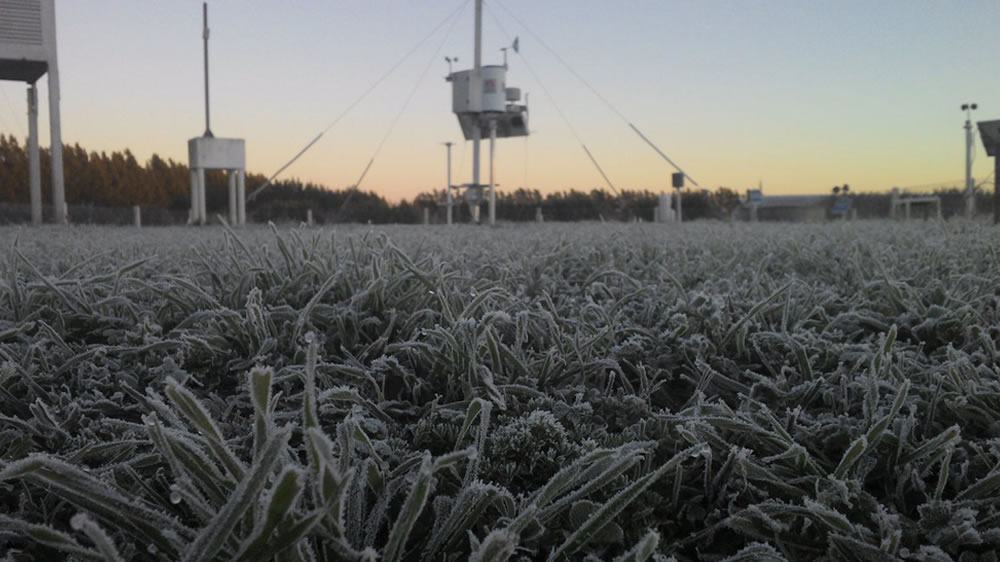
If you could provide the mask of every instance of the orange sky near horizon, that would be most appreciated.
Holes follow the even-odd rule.
[[[530,93],[530,137],[498,140],[495,170],[500,189],[583,190],[607,186],[580,145],[585,143],[618,189],[666,190],[674,170],[627,127],[631,120],[704,188],[728,187],[740,191],[763,184],[766,194],[823,193],[845,182],[856,192],[964,181],[963,102],[976,101],[981,108],[972,119],[1000,118],[1000,76],[991,71],[1000,40],[993,27],[1000,18],[1000,2],[975,0],[954,4],[893,0],[877,3],[853,0],[824,5],[787,0],[640,2],[486,0],[484,63],[500,63],[500,48],[519,35],[522,54],[510,57],[508,84]],[[246,138],[249,170],[267,175],[277,170],[412,48],[412,55],[284,174],[338,189],[354,184],[372,156],[376,160],[361,186],[395,201],[446,185],[444,141],[453,141],[453,184],[471,181],[471,143],[465,143],[451,108],[444,56],[459,56],[458,70],[471,64],[472,6],[449,20],[463,0],[415,3],[399,0],[284,3],[214,0],[210,2],[212,127],[217,136]],[[96,151],[130,149],[141,162],[153,155],[186,162],[186,140],[204,129],[200,1],[93,0],[57,3],[64,141]],[[26,135],[23,85],[1,82],[0,126],[19,136]],[[984,180],[993,170],[977,138],[974,176]],[[483,182],[487,179],[488,143],[483,143]],[[43,103],[41,131],[48,131]]]

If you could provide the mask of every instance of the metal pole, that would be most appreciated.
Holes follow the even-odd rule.
[[[677,197],[677,217],[676,219],[678,223],[682,222],[682,194],[681,189],[678,188],[676,191]]]
[[[203,2],[203,29],[204,51],[204,73],[205,95],[205,112],[206,128],[203,136],[210,137],[214,136],[210,128],[209,90],[209,60],[208,45],[210,32],[209,32],[207,11],[207,2]]]
[[[37,90],[36,85],[33,83],[28,86],[27,94],[29,129],[29,182],[32,225],[40,225],[42,221],[41,175],[38,130],[38,113]]]
[[[453,222],[453,206],[452,183],[452,178],[451,174],[452,170],[451,154],[452,142],[444,142],[447,150],[447,186],[446,190],[447,194],[446,224],[450,226]]]
[[[482,38],[482,16],[483,0],[476,0],[475,5],[474,60],[474,65],[471,89],[471,94],[473,98],[473,106],[476,110],[476,122],[473,127],[473,173],[472,188],[480,191],[480,146],[482,133],[479,118],[482,108],[482,87],[481,64]],[[474,217],[477,223],[479,222],[479,204],[477,203]]]
[[[488,205],[489,219],[489,225],[494,226],[496,222],[496,199],[494,173],[494,160],[496,136],[496,122],[491,120],[490,123],[490,151],[489,174],[489,201]]]
[[[972,219],[974,212],[974,207],[975,203],[974,196],[974,188],[972,176],[972,163],[973,145],[974,143],[971,119],[967,118],[965,123],[966,135],[966,160],[965,164],[966,178],[966,218]]]
[[[481,66],[482,36],[482,22],[483,0],[476,0],[475,7],[475,19],[474,42],[474,63],[475,77],[479,78]]]

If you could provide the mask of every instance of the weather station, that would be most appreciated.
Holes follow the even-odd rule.
[[[472,182],[458,186],[452,186],[449,179],[447,204],[448,223],[451,223],[453,198],[452,190],[465,188],[465,199],[469,205],[474,223],[480,223],[480,205],[485,198],[488,203],[488,218],[490,226],[496,223],[496,184],[494,180],[494,164],[496,138],[521,137],[529,135],[527,105],[520,105],[520,89],[506,86],[507,60],[507,48],[502,49],[505,59],[502,65],[482,65],[482,24],[483,0],[475,0],[474,68],[452,72],[450,64],[458,59],[446,58],[449,65],[449,73],[446,80],[452,84],[452,109],[458,119],[465,139],[473,142]],[[481,142],[484,136],[489,137],[489,181],[485,184],[481,183],[480,174],[481,158]],[[519,43],[516,37],[510,48],[519,53]]]
[[[68,221],[64,185],[60,111],[60,94],[55,22],[55,0],[0,0],[0,80],[13,80],[26,82],[28,86],[27,94],[29,129],[28,149],[29,159],[29,188],[32,225],[42,224],[41,172],[38,133],[38,99],[36,83],[43,75],[48,75],[48,95],[52,165],[51,170],[54,216],[54,223],[64,223]]]
[[[208,45],[209,34],[207,1],[203,6],[204,74],[205,96],[205,130],[202,136],[190,139],[188,143],[191,192],[191,206],[189,224],[203,224],[207,223],[205,170],[223,170],[227,171],[229,223],[235,225],[244,225],[246,221],[246,207],[245,174],[246,164],[244,139],[214,137],[210,127],[209,82]]]

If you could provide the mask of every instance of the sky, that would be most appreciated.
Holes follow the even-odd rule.
[[[667,190],[673,169],[627,126],[633,123],[703,188],[729,187],[741,191],[762,184],[765,194],[822,193],[847,182],[855,192],[964,181],[964,102],[979,103],[972,120],[1000,119],[1000,75],[995,64],[1000,47],[1000,3],[995,0],[837,0],[826,2],[791,0],[485,0],[483,63],[502,63],[501,50],[519,36],[520,54],[510,54],[507,84],[529,93],[530,137],[497,140],[495,170],[500,191],[526,187],[546,192],[607,186],[581,146],[586,144],[617,189]],[[471,182],[472,145],[464,141],[452,108],[445,56],[458,57],[455,71],[471,67],[473,56],[473,1],[467,0],[209,0],[211,127],[216,136],[246,138],[248,170],[270,176],[326,127],[326,134],[280,177],[295,177],[337,189],[354,185],[371,158],[375,161],[360,186],[395,201],[446,186],[446,141],[453,141],[453,184]],[[186,163],[186,141],[205,130],[200,0],[57,0],[57,31],[61,73],[63,140],[97,151],[130,149],[142,163],[155,154]],[[24,84],[0,81],[0,129],[26,137]],[[986,180],[993,168],[977,137],[973,176]],[[47,101],[42,101],[40,127],[47,145]],[[483,182],[487,179],[488,143],[483,144]],[[48,100],[44,78],[39,99]]]

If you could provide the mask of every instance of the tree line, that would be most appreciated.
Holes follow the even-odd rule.
[[[63,151],[66,198],[73,218],[73,208],[117,209],[123,217],[134,204],[153,210],[165,210],[163,222],[182,222],[190,205],[189,167],[185,164],[153,154],[145,163],[140,163],[129,150],[106,152],[88,151],[78,144],[65,145]],[[248,220],[256,222],[304,221],[310,209],[317,223],[361,222],[384,223],[418,223],[424,220],[425,208],[432,222],[445,222],[444,189],[426,190],[412,199],[393,203],[374,192],[351,189],[331,190],[321,185],[292,178],[274,182],[247,205]],[[654,220],[660,194],[647,190],[623,190],[614,194],[598,187],[588,191],[568,190],[544,194],[531,188],[497,192],[497,219],[505,221],[535,221],[539,208],[545,221],[607,220],[612,221]],[[20,144],[15,136],[0,134],[0,204],[22,206],[29,204],[27,146]],[[684,220],[725,219],[740,202],[740,194],[732,189],[721,187],[713,191],[686,190],[683,197]],[[224,171],[207,171],[206,203],[210,214],[226,214],[228,186]],[[887,193],[854,195],[860,216],[886,216],[890,198]],[[40,152],[43,199],[47,205],[51,191],[50,151],[43,148]],[[960,213],[963,205],[960,190],[941,190],[945,216]],[[457,223],[470,220],[470,208],[457,196],[452,216]],[[246,181],[248,195],[266,182],[266,176],[248,171]]]

